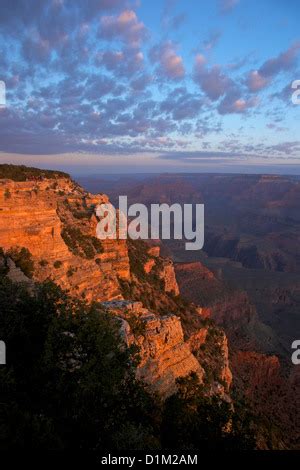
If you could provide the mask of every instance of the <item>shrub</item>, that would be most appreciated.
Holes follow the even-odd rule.
[[[9,189],[7,187],[4,194],[5,199],[7,199],[11,198],[11,193]]]
[[[93,259],[95,255],[103,252],[102,242],[95,237],[94,237],[83,234],[77,227],[65,226],[62,231],[61,235],[67,245],[72,253],[78,256],[88,259]]]
[[[73,210],[72,212],[73,216],[77,219],[88,219],[90,217],[90,213],[88,211],[80,210],[82,211],[77,211]]]
[[[6,275],[8,272],[8,267],[6,261],[6,257],[3,249],[0,246],[0,277]]]
[[[74,268],[70,267],[67,272],[67,277],[69,277],[73,276],[73,275],[77,270],[77,268]]]
[[[57,269],[61,267],[62,266],[62,262],[60,260],[56,260],[53,265],[55,269],[56,268]]]
[[[208,396],[203,393],[203,386],[199,384],[199,380],[193,372],[189,377],[177,379],[178,388],[178,392],[167,399],[165,403],[162,426],[162,442],[163,448],[197,450],[195,449],[216,450],[253,450],[255,445],[254,437],[251,429],[249,416],[234,411],[230,403],[226,402],[217,396]]]
[[[130,314],[132,315],[126,316],[126,320],[128,323],[131,329],[132,333],[136,336],[142,335],[143,337],[145,334],[145,322],[140,318],[136,315]]]
[[[10,355],[9,363],[0,370],[1,406],[1,450],[32,448],[36,450],[80,450],[92,451],[110,448],[118,450],[152,448],[158,448],[159,432],[155,421],[156,405],[153,399],[134,378],[130,350],[121,350],[118,334],[119,324],[95,305],[88,306],[85,302],[71,299],[50,281],[39,285],[31,294],[19,285],[14,285],[8,278],[0,278],[1,333],[5,339]]]
[[[32,278],[34,270],[34,262],[32,258],[32,256],[30,252],[27,248],[23,247],[22,248],[18,247],[14,247],[16,248],[11,248],[7,253],[7,254],[22,271],[27,277]]]
[[[69,178],[70,176],[66,173],[59,171],[48,170],[44,170],[32,167],[28,167],[23,165],[1,164],[0,167],[0,179],[10,179],[16,181],[26,181],[26,179],[45,178],[54,179],[58,177],[62,177]]]
[[[147,252],[149,248],[145,242],[141,240],[128,240],[128,252],[130,264],[130,270],[137,278],[142,280],[147,278],[147,276],[144,270],[144,265],[150,258]]]

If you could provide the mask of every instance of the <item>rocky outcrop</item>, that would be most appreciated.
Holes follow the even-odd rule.
[[[160,256],[160,246],[153,246],[148,249],[148,254],[153,257],[157,257],[156,258]]]
[[[180,318],[174,314],[160,316],[143,307],[142,302],[124,301],[102,302],[102,306],[115,316],[121,320],[121,334],[127,346],[137,345],[139,349],[140,361],[136,373],[136,377],[146,383],[151,391],[158,393],[165,398],[176,391],[176,378],[185,377],[194,372],[198,375],[200,383],[206,383],[207,393],[219,395],[229,400],[229,392],[232,380],[232,376],[229,365],[227,338],[221,330],[211,326],[206,326],[196,331],[186,340],[184,336]]]
[[[149,257],[144,264],[144,270],[146,274],[149,274],[152,270],[157,272],[158,277],[162,280],[164,284],[164,288],[165,292],[170,293],[176,296],[179,295],[179,289],[176,278],[175,270],[173,262],[170,258],[160,257],[160,246],[152,246],[146,251]]]
[[[152,270],[152,269],[155,265],[156,262],[155,259],[151,258],[145,262],[144,266],[144,270],[146,274],[149,274]]]
[[[193,372],[197,374],[201,384],[204,373],[203,369],[184,341],[183,333],[180,319],[174,315],[159,317],[150,313],[142,319],[145,323],[145,334],[140,336],[137,340],[137,344],[140,348],[141,361],[137,370],[137,377],[149,385],[155,391],[164,396],[172,394],[176,389],[176,379],[180,377],[185,377]]]
[[[179,289],[176,278],[174,266],[172,260],[168,259],[163,259],[162,268],[160,272],[159,277],[163,280],[165,289],[165,291],[171,293],[176,296],[179,295]]]
[[[188,342],[191,351],[192,351],[204,368],[207,376],[210,375],[211,389],[211,393],[216,393],[224,397],[228,398],[228,394],[232,383],[232,375],[229,364],[229,354],[227,337],[222,330],[210,325],[199,329],[189,337]]]
[[[104,194],[94,195],[86,192],[69,178],[57,178],[38,181],[17,182],[10,180],[0,180],[0,246],[6,250],[18,246],[28,248],[33,257],[35,265],[34,279],[41,281],[50,278],[73,295],[80,296],[89,300],[102,300],[114,298],[122,298],[118,279],[130,279],[129,261],[126,240],[105,240],[94,249],[93,245],[97,221],[94,214],[95,205],[109,200]]]
[[[296,367],[292,368],[288,374],[278,357],[273,355],[267,355],[252,351],[239,351],[233,356],[231,361],[234,378],[234,386],[239,392],[243,391],[245,397],[268,430],[269,433],[259,431],[259,448],[264,449],[276,448],[277,449],[299,449],[300,443],[300,438],[299,423],[300,415],[299,402],[300,398],[299,377],[299,372]],[[269,437],[267,441],[265,435]]]
[[[127,346],[136,345],[139,349],[140,361],[136,373],[136,378],[146,383],[151,391],[158,393],[163,397],[167,397],[176,391],[176,379],[180,377],[184,377],[193,372],[197,374],[201,383],[203,380],[204,370],[191,351],[188,343],[184,341],[184,337],[180,319],[174,315],[169,315],[159,316],[142,307],[142,302],[119,301],[101,303],[107,310],[121,319],[122,323],[121,332]]]
[[[227,391],[230,389],[232,382],[233,376],[230,368],[229,361],[229,356],[228,341],[226,335],[224,334],[219,344],[220,349],[223,360],[222,366],[220,372],[220,377],[221,381],[225,384],[225,388]]]
[[[180,293],[186,298],[201,306],[206,306],[211,298],[216,298],[220,295],[222,287],[219,281],[213,272],[208,269],[203,263],[196,261],[198,262],[181,262],[175,264],[176,278],[180,289]]]
[[[13,260],[9,258],[8,257],[6,261],[7,269],[8,269],[7,276],[12,282],[19,283],[25,283],[30,286],[32,287],[33,285],[33,281],[27,277],[19,267],[17,267]]]

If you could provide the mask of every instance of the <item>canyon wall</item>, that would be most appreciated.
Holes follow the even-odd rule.
[[[118,278],[125,279],[130,279],[128,254],[126,242],[122,240],[109,240],[101,242],[101,247],[93,250],[88,237],[95,237],[96,223],[93,213],[94,205],[108,201],[107,195],[92,195],[82,190],[78,185],[68,178],[58,178],[57,180],[47,179],[40,181],[15,182],[10,180],[0,180],[0,246],[7,250],[14,247],[24,247],[28,249],[33,257],[35,265],[34,276],[36,280],[43,281],[49,277],[63,288],[69,290],[71,294],[80,296],[89,300],[102,300],[122,297],[119,285]]]
[[[30,288],[34,288],[34,282],[50,279],[74,296],[89,301],[97,301],[121,322],[121,331],[124,342],[127,346],[136,345],[139,350],[139,364],[136,370],[136,377],[144,382],[150,390],[166,397],[176,391],[176,380],[192,373],[197,375],[200,383],[205,384],[208,392],[227,396],[231,383],[226,336],[212,326],[202,327],[198,310],[182,303],[179,298],[179,291],[172,259],[160,257],[160,248],[143,243],[137,244],[130,242],[131,254],[127,240],[100,240],[95,237],[98,220],[95,215],[95,206],[109,201],[105,194],[90,194],[66,176],[49,179],[45,178],[25,181],[0,180],[0,247],[4,249],[9,278],[15,282],[27,282]],[[13,250],[29,249],[34,264],[33,279],[29,280],[15,263]],[[192,313],[193,337],[188,337],[186,323],[183,329],[183,322],[189,308]],[[129,300],[124,300],[124,284],[128,287]],[[147,307],[138,301],[137,297],[146,301]]]

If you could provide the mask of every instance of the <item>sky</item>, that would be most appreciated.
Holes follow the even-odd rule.
[[[300,173],[300,106],[292,102],[293,82],[300,79],[300,31],[299,24],[300,4],[298,0],[160,0],[0,0],[0,79],[5,85],[7,102],[0,101],[0,163],[19,163],[66,170],[77,174],[149,172],[193,172],[202,171],[227,172]]]

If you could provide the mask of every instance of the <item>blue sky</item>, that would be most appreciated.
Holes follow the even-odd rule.
[[[297,0],[264,0],[257,2],[250,0],[73,0],[2,0],[0,6],[0,79],[6,83],[6,106],[0,107],[0,162],[34,164],[38,166],[60,168],[79,173],[99,172],[230,171],[300,173],[300,136],[299,127],[300,107],[292,103],[292,82],[300,79],[300,44],[299,21],[300,5]]]

